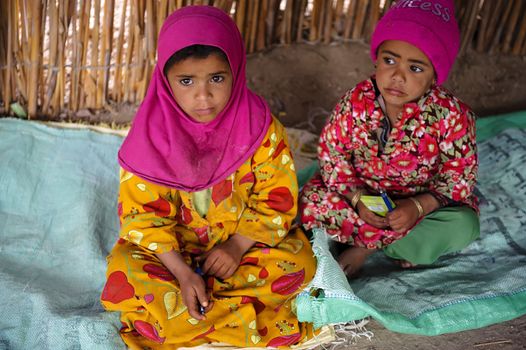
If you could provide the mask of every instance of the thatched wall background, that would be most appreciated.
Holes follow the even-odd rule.
[[[221,8],[232,15],[243,35],[248,53],[264,50],[275,45],[286,45],[303,41],[322,44],[350,40],[367,40],[376,23],[393,1],[388,0],[101,0],[0,0],[0,113],[45,117],[72,115],[80,109],[102,110],[109,109],[124,103],[138,104],[146,91],[156,58],[156,38],[165,17],[179,7],[194,4],[214,5]],[[469,54],[470,50],[505,54],[526,55],[526,0],[456,0],[458,19],[462,33],[461,54]]]

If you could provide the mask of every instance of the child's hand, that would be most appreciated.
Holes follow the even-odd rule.
[[[386,214],[386,218],[389,225],[393,231],[398,232],[403,232],[409,230],[415,224],[419,217],[419,212],[417,208],[413,202],[409,199],[395,200],[396,208],[391,212]]]
[[[200,305],[205,308],[205,313],[212,307],[212,303],[209,301],[210,297],[207,293],[205,283],[201,275],[191,271],[190,273],[180,277],[179,282],[180,287],[184,304],[187,306],[190,316],[198,320],[202,320],[206,317],[200,313]]]
[[[243,235],[234,234],[226,241],[216,246],[198,258],[197,261],[204,261],[201,265],[204,273],[222,279],[226,279],[232,276],[237,269],[245,252],[256,243]]]
[[[389,225],[387,219],[376,214],[367,208],[367,207],[363,202],[359,201],[356,207],[357,208],[357,212],[360,218],[367,223],[377,228],[382,229],[386,229]]]

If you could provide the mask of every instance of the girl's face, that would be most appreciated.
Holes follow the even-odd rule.
[[[198,58],[190,57],[176,63],[167,71],[166,75],[174,97],[178,105],[191,117],[198,122],[205,123],[214,120],[217,116],[224,108],[230,99],[232,88],[232,74],[229,64],[222,58],[216,54],[211,54],[205,58]]]
[[[377,85],[387,106],[388,110],[400,112],[405,104],[417,100],[424,95],[434,82],[435,73],[432,64],[426,55],[418,48],[404,41],[389,40],[382,43],[378,50],[378,56],[376,68],[376,77]]]

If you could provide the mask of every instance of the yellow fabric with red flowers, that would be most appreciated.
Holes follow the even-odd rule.
[[[196,210],[193,194],[150,183],[128,172],[121,171],[119,201],[118,207],[121,224],[120,238],[108,258],[107,281],[101,297],[102,303],[107,310],[120,311],[122,324],[121,337],[131,349],[158,348],[176,348],[182,346],[193,346],[209,342],[220,342],[242,347],[288,346],[309,338],[312,334],[311,328],[298,323],[291,304],[295,297],[312,279],[316,265],[310,245],[303,232],[290,226],[297,213],[298,188],[294,166],[283,126],[274,118],[260,147],[236,172],[211,188],[210,201],[206,213]],[[198,321],[190,316],[182,300],[178,282],[154,255],[172,250],[179,251],[189,265],[195,266],[194,258],[226,240],[236,232],[258,242],[244,256],[239,267],[233,276],[224,280],[204,276],[214,306],[206,314],[206,320]]]

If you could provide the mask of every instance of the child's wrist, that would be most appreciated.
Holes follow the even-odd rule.
[[[178,281],[183,281],[187,279],[190,275],[195,273],[188,265],[184,264],[184,265],[174,267],[173,270],[170,271]]]
[[[360,201],[362,195],[366,193],[365,189],[361,188],[358,188],[353,192],[351,197],[350,198],[350,203],[352,208],[356,210],[357,208],[357,206]]]
[[[192,269],[188,266],[182,256],[178,252],[174,251],[164,253],[155,255],[161,260],[161,262],[170,272],[178,281],[183,279],[191,273],[193,273]]]
[[[231,241],[236,247],[240,252],[242,255],[250,249],[256,242],[247,237],[244,236],[240,234],[236,233],[229,238]]]
[[[423,217],[425,213],[421,203],[416,197],[409,197],[408,199],[413,202],[418,212],[418,218],[419,218]]]

